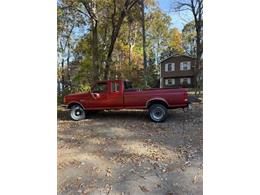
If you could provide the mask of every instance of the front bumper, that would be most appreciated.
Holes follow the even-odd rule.
[[[65,104],[60,105],[61,107],[67,109],[67,105]]]

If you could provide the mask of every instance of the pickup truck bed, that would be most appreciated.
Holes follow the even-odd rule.
[[[128,91],[124,92],[124,107],[127,108],[145,108],[149,107],[149,104],[154,100],[160,100],[167,104],[167,108],[180,108],[185,107],[187,106],[187,102],[183,101],[188,98],[187,97],[186,91],[183,89],[145,89],[147,90],[139,91]]]

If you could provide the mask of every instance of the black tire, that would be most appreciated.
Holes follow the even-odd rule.
[[[82,120],[86,118],[86,114],[84,109],[79,105],[75,105],[71,107],[70,111],[69,115],[70,113],[70,118],[73,120],[77,121]]]
[[[154,122],[163,122],[167,117],[168,111],[166,107],[164,105],[160,104],[152,104],[149,108],[148,112],[149,114],[150,120]]]

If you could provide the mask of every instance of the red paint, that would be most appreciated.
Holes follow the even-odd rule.
[[[188,99],[187,91],[184,89],[160,88],[154,89],[147,89],[141,90],[137,89],[125,90],[124,81],[122,80],[110,80],[106,81],[98,81],[92,88],[91,92],[81,93],[75,94],[71,94],[64,97],[64,103],[69,106],[72,104],[77,103],[81,105],[85,110],[93,110],[116,109],[135,109],[139,108],[144,109],[148,107],[151,101],[160,101],[166,103],[169,109],[179,108],[183,108],[188,106]],[[105,92],[97,92],[93,91],[97,85],[101,85],[107,88]],[[119,90],[112,91],[112,84],[119,86],[119,88],[113,87]]]

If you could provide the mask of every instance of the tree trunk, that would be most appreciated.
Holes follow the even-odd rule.
[[[96,20],[92,19],[92,27],[91,25],[92,31],[92,64],[93,68],[92,66],[93,72],[93,80],[94,82],[98,80],[99,76],[99,72],[98,55],[98,39],[97,24],[98,24]]]
[[[200,82],[199,84],[200,80],[199,76],[201,69],[201,58],[203,50],[202,45],[201,30],[202,26],[201,25],[201,21],[195,20],[196,34],[196,45],[197,49],[196,54],[196,60],[195,77],[195,94],[196,96],[199,89],[200,91]]]
[[[70,44],[68,41],[68,49],[67,64],[67,69],[68,83],[70,90],[71,88],[71,77],[70,73],[71,69],[70,64]]]
[[[97,10],[97,5],[96,1],[83,1],[83,0],[79,2],[81,2],[85,8],[88,14],[88,16],[91,22],[92,40],[92,71],[93,75],[92,78],[94,82],[97,80],[98,80],[99,74],[98,54],[98,34],[97,29],[98,25]]]
[[[107,80],[109,77],[109,70],[112,63],[112,55],[114,48],[115,43],[117,39],[118,35],[120,31],[121,26],[126,14],[123,10],[121,14],[117,25],[113,27],[111,38],[111,40],[107,56],[106,61],[104,76],[104,80]]]
[[[146,37],[145,24],[145,20],[144,5],[144,0],[141,0],[141,4],[142,18],[142,30],[143,46],[143,56],[144,70],[144,74],[145,86],[147,86],[147,80],[146,76],[147,70],[147,64],[146,49]]]
[[[62,59],[61,68],[62,66],[62,73],[61,78],[62,76],[61,81],[61,91],[63,94],[64,88],[65,79],[64,74],[64,59]]]
[[[57,91],[58,97],[59,97],[61,93],[60,92],[61,90],[60,85],[60,81],[58,77],[57,82]]]
[[[132,46],[131,39],[131,29],[132,31],[131,25],[132,27],[131,22],[129,22],[128,27],[128,39],[129,53],[128,65],[130,66],[131,64],[132,54],[132,50],[131,47],[132,49],[131,44]]]

